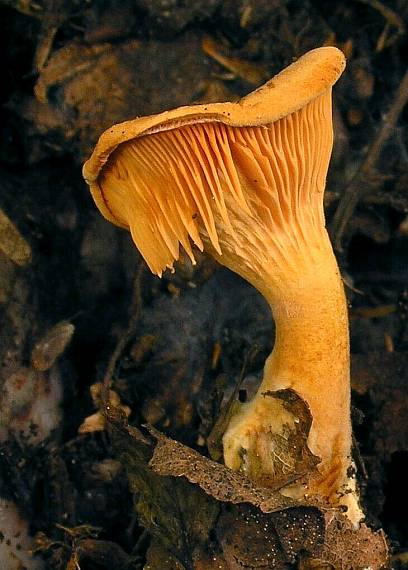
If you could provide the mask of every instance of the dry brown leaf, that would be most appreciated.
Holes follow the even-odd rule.
[[[73,43],[66,46],[54,53],[52,58],[43,69],[35,87],[34,92],[38,100],[42,103],[48,103],[48,91],[50,87],[58,86],[95,65],[97,59],[103,54],[107,54],[111,49],[111,45],[107,43],[100,44],[95,46],[85,46]]]
[[[81,434],[103,431],[107,428],[107,420],[103,409],[107,403],[103,401],[102,396],[104,389],[103,383],[94,383],[90,388],[91,396],[95,407],[100,409],[95,413],[85,418],[85,419],[78,429],[78,433]],[[108,405],[118,413],[122,414],[123,418],[128,418],[131,413],[131,409],[127,406],[122,404],[119,396],[114,390],[109,390],[109,400]]]
[[[149,432],[158,440],[150,461],[146,463],[151,450],[144,437],[133,429],[122,425],[116,433],[120,438],[119,448],[128,470],[132,488],[138,497],[137,509],[143,521],[155,538],[148,556],[148,570],[172,568],[203,570],[240,570],[244,568],[255,570],[287,570],[289,564],[296,564],[301,559],[302,570],[361,570],[366,569],[377,570],[388,568],[387,547],[382,532],[373,532],[364,524],[357,531],[339,510],[294,501],[283,496],[276,490],[258,487],[243,475],[232,471],[150,427]]]
[[[46,371],[51,368],[59,356],[63,353],[70,342],[74,333],[75,327],[69,321],[61,321],[50,329],[35,345],[31,354],[31,362],[33,367],[38,371]]]
[[[277,474],[273,481],[261,476],[255,484],[241,473],[235,472],[218,463],[214,462],[191,449],[166,437],[150,427],[150,431],[157,439],[158,443],[149,465],[161,475],[184,476],[191,482],[199,485],[205,491],[219,500],[235,503],[248,502],[259,507],[263,512],[270,512],[298,504],[276,492],[281,488],[299,479],[314,470],[320,459],[312,454],[307,446],[307,438],[310,430],[312,419],[308,406],[293,390],[282,390],[275,392],[268,392],[263,395],[281,400],[286,408],[297,418],[294,431],[288,431],[284,438],[280,437],[274,444],[274,448],[279,450],[279,455],[282,459],[282,464],[276,466]],[[290,473],[286,472],[289,461],[293,468]],[[290,456],[286,462],[286,456]]]
[[[36,161],[53,151],[58,154],[65,151],[85,158],[103,129],[114,123],[129,119],[136,114],[149,114],[192,101],[197,97],[197,86],[205,84],[209,79],[208,64],[202,56],[200,39],[195,34],[185,34],[172,44],[172,50],[163,50],[162,42],[151,40],[142,42],[134,39],[111,43],[105,42],[92,45],[74,41],[53,52],[42,69],[35,87],[35,97],[23,97],[12,105],[14,112],[28,122],[29,140],[24,140],[29,161]]]
[[[234,504],[249,503],[260,508],[262,512],[268,513],[299,505],[298,502],[282,495],[275,489],[259,487],[242,474],[231,470],[224,466],[203,456],[196,451],[180,443],[165,436],[150,426],[149,431],[158,441],[149,464],[153,471],[162,476],[185,477],[189,482],[197,485],[209,495],[220,501]]]
[[[354,528],[350,521],[339,512],[334,511],[326,513],[326,535],[324,545],[317,557],[302,561],[301,570],[323,569],[327,568],[335,570],[380,570],[389,568],[388,548],[383,530],[373,531],[363,523],[358,530]]]
[[[30,262],[32,253],[30,246],[14,224],[1,208],[0,210],[0,250],[11,260],[18,265],[23,266]]]
[[[289,509],[282,512],[267,514],[261,513],[256,509],[246,505],[235,509],[231,512],[224,511],[217,526],[217,534],[228,569],[232,570],[245,568],[250,569],[272,569],[277,570],[287,568],[287,564],[295,563],[300,552],[313,552],[322,545],[324,536],[324,518],[317,509]]]
[[[202,48],[205,53],[226,69],[251,84],[257,86],[261,84],[269,78],[270,74],[266,69],[261,66],[237,57],[235,57],[227,51],[224,47],[219,44],[210,36],[204,36],[202,43]]]

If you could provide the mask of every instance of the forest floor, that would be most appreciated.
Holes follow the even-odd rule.
[[[324,3],[312,0],[37,0],[0,0],[0,38],[3,78],[0,82],[0,528],[0,567],[5,570],[32,569],[73,570],[257,568],[380,568],[387,564],[382,532],[386,535],[393,568],[408,568],[408,136],[407,74],[408,58],[408,3],[404,0],[335,0]],[[247,283],[202,254],[194,267],[183,259],[174,274],[166,272],[161,280],[151,275],[126,232],[107,223],[96,210],[80,171],[101,133],[114,123],[186,104],[234,100],[251,91],[308,50],[323,45],[336,45],[347,55],[347,69],[334,89],[335,142],[325,197],[327,221],[346,288],[350,311],[353,422],[359,481],[369,531],[357,537],[338,520],[339,535],[327,526],[318,507],[294,507],[265,513],[262,504],[276,499],[228,478],[227,469],[210,461],[206,441],[220,412],[220,403],[244,375],[240,396],[252,390],[273,345],[274,326],[263,298]],[[345,550],[371,550],[371,561],[349,562]],[[104,388],[111,387],[111,413],[102,415]],[[187,465],[196,465],[201,475],[195,480]],[[156,442],[155,463],[147,467]]]

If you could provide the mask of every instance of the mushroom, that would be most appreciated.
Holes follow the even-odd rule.
[[[115,125],[101,136],[91,157],[84,165],[83,173],[98,207],[107,220],[130,230],[134,241],[153,273],[161,276],[166,267],[172,270],[181,245],[194,263],[194,247],[210,252],[220,263],[240,275],[259,290],[270,305],[276,326],[275,346],[265,365],[262,382],[256,395],[233,416],[223,437],[224,461],[231,469],[244,471],[251,479],[273,481],[277,471],[292,470],[290,449],[281,457],[278,441],[285,441],[300,419],[280,400],[272,396],[281,390],[292,390],[307,403],[313,419],[307,442],[309,450],[320,458],[320,463],[306,481],[289,486],[285,491],[293,496],[314,495],[325,498],[333,505],[346,505],[348,517],[356,524],[362,517],[357,495],[351,451],[349,344],[347,308],[341,277],[325,226],[323,199],[327,171],[333,143],[331,89],[345,67],[344,55],[335,47],[324,47],[310,51],[265,84],[237,102],[188,106]]]

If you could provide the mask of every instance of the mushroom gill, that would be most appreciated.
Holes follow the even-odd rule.
[[[251,282],[262,264],[274,262],[277,268],[286,266],[285,270],[299,263],[304,255],[319,246],[319,230],[324,227],[323,194],[332,144],[331,113],[331,93],[329,89],[301,109],[271,124],[259,126],[232,127],[219,122],[199,122],[139,137],[121,144],[111,155],[99,178],[99,185],[107,207],[119,224],[130,228],[135,243],[152,271],[160,276],[166,268],[173,268],[174,261],[178,259],[180,243],[194,263],[194,255],[191,242],[201,250],[208,244],[220,256],[239,258],[242,275]],[[265,239],[271,244],[265,249]],[[252,239],[248,242],[248,230]]]

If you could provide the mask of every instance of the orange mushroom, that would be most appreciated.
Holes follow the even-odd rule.
[[[333,139],[332,126],[331,89],[345,67],[344,54],[334,47],[324,47],[309,52],[264,85],[238,102],[189,106],[116,125],[103,134],[83,171],[97,205],[107,219],[130,230],[134,241],[152,271],[159,276],[178,259],[180,244],[194,262],[194,246],[209,251],[219,262],[242,276],[262,293],[270,305],[276,324],[276,344],[265,366],[263,380],[255,397],[233,417],[223,437],[225,464],[231,468],[245,472],[250,478],[273,479],[278,462],[283,462],[276,448],[277,437],[284,441],[298,419],[281,402],[267,396],[277,390],[292,389],[308,404],[313,418],[307,446],[321,461],[305,484],[293,486],[286,492],[297,495],[308,493],[325,497],[334,505],[347,505],[349,518],[356,524],[361,518],[354,478],[352,474],[350,404],[349,347],[347,308],[342,282],[325,226],[323,196]]]

